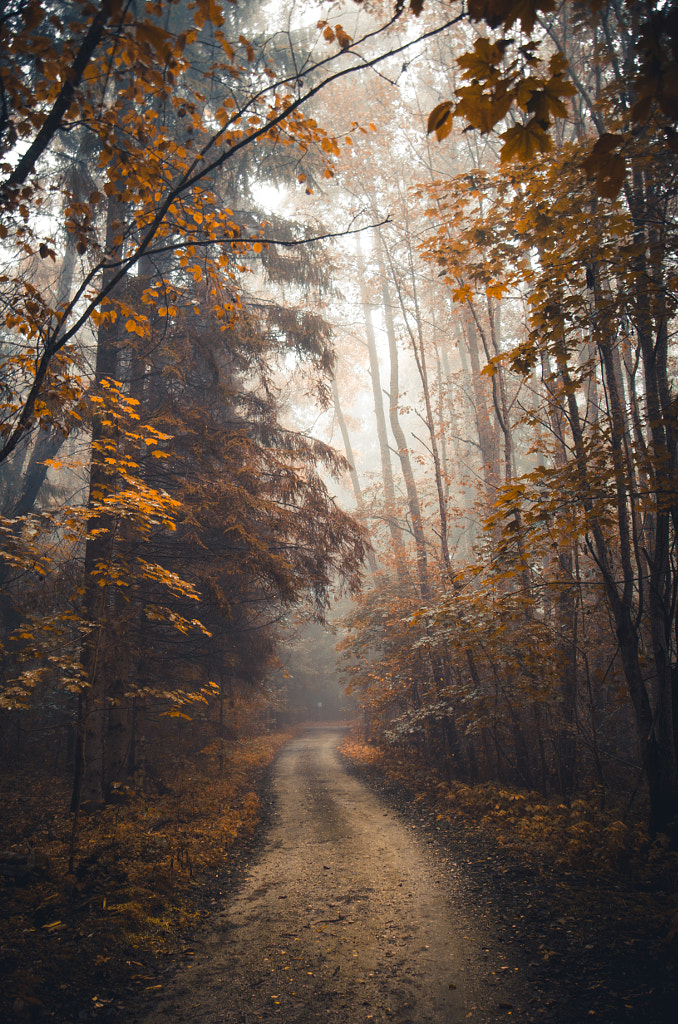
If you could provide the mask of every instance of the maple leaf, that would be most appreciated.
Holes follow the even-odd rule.
[[[569,113],[562,98],[576,95],[576,89],[572,83],[564,79],[559,75],[553,75],[541,88],[534,91],[527,102],[525,109],[534,115],[537,121],[548,121],[551,117],[566,118]]]
[[[464,69],[462,77],[478,82],[485,82],[493,80],[497,75],[497,66],[502,60],[507,44],[501,41],[493,43],[483,36],[475,41],[474,51],[463,54],[457,58],[458,65]]]
[[[528,35],[532,32],[539,14],[552,12],[557,7],[556,0],[469,0],[468,9],[470,17],[475,21],[483,21],[493,28],[497,28],[501,25],[507,30],[519,20],[523,32]]]
[[[595,179],[595,188],[598,195],[604,198],[614,199],[618,195],[626,176],[627,167],[625,158],[617,151],[624,141],[624,136],[610,133],[604,133],[596,141],[591,152],[583,162],[583,167],[588,176]]]
[[[532,119],[526,124],[517,124],[501,134],[504,141],[500,154],[501,162],[505,163],[511,160],[516,159],[526,162],[538,155],[548,152],[552,149],[552,141],[544,129],[536,120]]]
[[[496,28],[504,23],[509,15],[509,11],[513,4],[513,0],[469,0],[468,5],[469,16],[475,21],[483,21],[492,28]]]
[[[527,110],[528,104],[534,94],[544,86],[544,80],[533,76],[528,77],[519,82],[516,88],[515,96],[517,104],[524,110]]]
[[[478,83],[457,90],[457,95],[461,97],[454,111],[454,115],[464,117],[472,127],[479,129],[483,133],[487,133],[492,130],[497,123],[504,118],[510,109],[513,102],[514,94],[509,91],[501,91],[487,94]]]

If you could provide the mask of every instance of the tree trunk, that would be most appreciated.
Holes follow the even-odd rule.
[[[410,277],[414,307],[414,316],[416,331],[412,329],[399,278],[389,254],[389,262],[392,280],[398,296],[402,318],[409,336],[422,388],[426,413],[424,420],[429,435],[430,453],[433,461],[439,514],[441,555],[448,575],[452,575],[451,557],[449,552],[447,515],[441,466],[432,407],[425,348],[415,275],[410,247],[408,246]]]
[[[365,281],[365,267],[358,235],[356,237],[356,256],[369,359],[370,373],[379,446],[382,480],[385,502],[385,510],[397,573],[399,581],[403,579],[402,554],[402,537],[397,518],[395,491],[380,375],[379,361],[368,293]]]
[[[382,294],[390,357],[390,395],[389,418],[392,431],[397,447],[397,451],[406,488],[410,517],[417,555],[417,565],[420,594],[423,600],[428,600],[431,594],[431,590],[428,573],[428,564],[421,508],[405,435],[400,423],[398,404],[399,398],[399,370],[397,345],[391,300],[383,261],[383,257],[380,252],[379,260],[382,288]]]
[[[494,500],[499,483],[499,464],[497,426],[491,411],[491,399],[488,393],[489,384],[486,377],[481,375],[480,356],[477,330],[472,316],[469,311],[463,321],[463,329],[471,367],[471,384],[473,391],[477,434],[481,452],[486,495],[489,500]]]
[[[334,407],[343,441],[347,459],[349,463],[349,471],[357,506],[361,516],[364,516],[364,505],[362,492],[357,472],[349,433],[341,405],[337,382],[333,375],[331,383]],[[373,575],[378,569],[373,549],[368,547],[367,555],[370,571]]]
[[[84,618],[90,625],[82,646],[81,665],[85,686],[79,708],[78,735],[79,750],[76,756],[76,767],[71,805],[74,811],[81,805],[95,807],[104,803],[106,792],[105,763],[105,729],[107,708],[106,637],[107,608],[112,600],[107,587],[99,585],[95,574],[97,567],[110,561],[115,541],[113,525],[108,517],[102,515],[89,519],[84,568]],[[103,455],[97,449],[97,443],[111,436],[111,428],[102,422],[102,417],[95,416],[93,422],[88,507],[93,508],[110,489],[110,475],[105,467]],[[99,326],[95,372],[95,386],[106,378],[115,378],[118,352],[118,327],[106,321]],[[106,252],[115,252],[114,240],[120,229],[117,219],[120,215],[120,204],[109,199],[106,230]]]

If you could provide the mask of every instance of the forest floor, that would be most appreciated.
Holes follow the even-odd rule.
[[[620,821],[622,808],[600,809],[597,797],[564,803],[558,799],[546,801],[537,794],[490,785],[443,784],[438,773],[411,754],[398,756],[347,738],[341,746],[345,764],[418,830],[432,846],[451,852],[468,881],[470,897],[480,915],[492,914],[494,937],[524,962],[522,1004],[531,1019],[563,1024],[580,1024],[588,1020],[602,1024],[675,1024],[678,1004],[678,855],[668,850],[665,836],[653,840],[647,835],[642,807],[630,822]]]
[[[341,764],[335,752],[343,732],[316,729],[290,745],[290,734],[244,742],[234,749],[227,773],[187,764],[164,795],[136,797],[83,820],[75,872],[67,875],[68,818],[62,813],[67,793],[52,781],[18,774],[0,779],[0,850],[34,847],[39,856],[29,879],[0,882],[0,1020],[104,1024],[275,1021],[365,1022],[445,1020],[548,1022],[552,1024],[673,1024],[678,986],[677,858],[609,814],[599,818],[584,800],[573,810],[493,787],[443,786],[412,760],[388,759],[372,748],[345,739]],[[375,953],[367,953],[369,935],[376,939]]]
[[[195,958],[165,982],[153,1004],[137,1008],[136,1024],[274,1024],[372,1024],[458,1024],[489,1024],[506,1019],[526,1024],[580,1024],[588,1020],[614,1024],[675,1024],[677,967],[675,859],[660,841],[643,840],[641,827],[622,826],[611,812],[596,812],[587,800],[546,806],[531,794],[504,791],[496,787],[434,786],[435,777],[410,757],[390,762],[369,748],[344,740],[342,761],[335,752],[341,733],[316,728],[282,750],[271,780],[272,819],[237,891],[213,911],[196,937]],[[642,856],[645,870],[635,872],[633,856]]]
[[[69,781],[44,770],[4,772],[0,777],[0,926],[0,1022],[52,1020],[62,1024],[127,1020],[129,1001],[160,989],[163,973],[192,956],[191,936],[215,902],[229,892],[240,876],[263,822],[261,797],[266,789],[266,775],[277,752],[295,733],[280,733],[231,743],[227,764],[222,768],[210,757],[171,763],[171,777],[154,783],[147,780],[142,792],[124,791],[116,804],[80,817],[73,873],[68,872],[71,822],[68,813]],[[29,853],[28,865],[12,864],[7,855]]]
[[[280,752],[271,781],[273,811],[270,824],[238,890],[212,917],[197,944],[194,960],[166,981],[150,1008],[141,1007],[132,1019],[138,1024],[378,1024],[462,1024],[491,1024],[507,1015],[520,1021],[522,961],[495,939],[492,918],[481,914],[469,897],[465,874],[442,849],[429,847],[406,821],[341,764],[337,748],[344,732],[339,728],[311,728]]]

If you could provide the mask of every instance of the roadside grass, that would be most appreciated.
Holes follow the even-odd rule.
[[[188,955],[187,936],[202,916],[195,897],[208,877],[216,894],[226,888],[261,820],[260,790],[266,773],[280,747],[295,734],[282,732],[231,743],[228,761],[221,771],[214,751],[206,751],[198,760],[172,763],[172,776],[159,786],[120,790],[116,803],[81,817],[73,873],[68,872],[71,819],[68,813],[68,781],[37,772],[14,771],[0,776],[0,851],[11,854],[28,853],[28,866],[19,878],[0,873],[0,1020],[56,1019],[62,1024],[72,1021],[119,1019],[126,1000],[142,991],[159,989],[157,965],[169,956]]]

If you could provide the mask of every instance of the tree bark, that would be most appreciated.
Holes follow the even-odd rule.
[[[477,329],[471,313],[467,312],[462,324],[471,367],[471,384],[473,391],[476,426],[482,459],[486,495],[489,500],[494,500],[499,483],[499,464],[497,426],[491,411],[491,399],[488,393],[488,385],[485,377],[481,375],[480,356]]]

